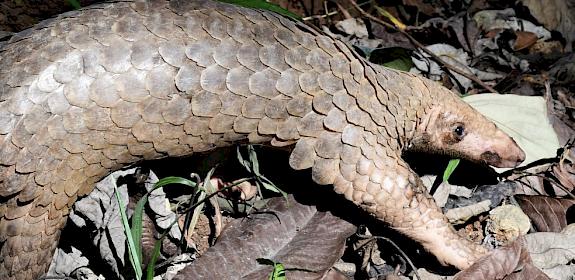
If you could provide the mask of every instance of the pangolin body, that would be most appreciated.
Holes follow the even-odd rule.
[[[70,208],[77,198],[91,192],[94,183],[112,171],[140,161],[170,156],[182,156],[240,143],[258,143],[291,147],[290,165],[296,169],[312,169],[313,180],[320,184],[332,184],[337,192],[394,228],[420,242],[443,262],[463,269],[486,252],[482,248],[458,236],[422,185],[418,177],[401,158],[402,149],[421,149],[453,154],[499,166],[514,166],[525,157],[513,140],[447,90],[423,78],[367,63],[343,43],[268,11],[258,11],[210,1],[177,1],[149,0],[106,3],[65,14],[16,35],[1,48],[0,59],[0,279],[35,279],[46,272]]]

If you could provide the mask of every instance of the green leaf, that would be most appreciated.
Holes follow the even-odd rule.
[[[249,8],[259,9],[271,11],[290,18],[297,20],[301,20],[300,16],[285,9],[275,4],[262,0],[218,0],[218,1],[237,5]]]
[[[261,174],[259,168],[259,163],[256,152],[252,144],[247,146],[248,152],[249,160],[245,160],[242,155],[238,146],[237,153],[238,161],[245,167],[247,171],[253,174],[255,178],[255,182],[258,187],[258,191],[260,191],[260,196],[261,194],[260,188],[264,188],[274,192],[279,193],[287,200],[288,198],[288,194],[275,185],[273,182]]]
[[[273,269],[268,278],[270,280],[287,280],[285,273],[286,270],[283,264],[275,262],[275,261],[268,259],[263,258],[259,258],[255,260],[260,264],[264,265],[273,266]]]
[[[558,137],[547,115],[547,108],[545,98],[538,96],[522,96],[510,94],[480,94],[463,97],[463,100],[490,119],[502,130],[511,136],[524,151],[526,154],[526,160],[520,165],[522,166],[542,158],[552,158],[556,156],[557,149],[560,148]],[[500,171],[503,169],[495,169]]]
[[[460,162],[460,159],[454,159],[450,160],[443,174],[443,182],[448,182],[449,179],[452,174],[453,173]]]
[[[132,217],[131,231],[132,239],[137,241],[141,240],[142,233],[143,227],[143,213],[145,204],[147,201],[148,196],[144,195],[138,202],[135,207],[133,216]],[[142,258],[142,251],[141,242],[138,242],[135,246],[135,253],[141,261]]]
[[[240,146],[237,146],[237,157],[239,162],[248,172],[253,173],[251,165],[249,160],[246,160],[244,159],[240,150]]]
[[[142,235],[142,225],[144,208],[147,201],[150,193],[156,189],[170,184],[180,184],[192,187],[192,188],[196,187],[196,183],[190,180],[180,177],[167,177],[162,179],[155,183],[154,187],[149,191],[140,199],[136,205],[132,218],[131,231],[131,235],[132,239],[138,241],[135,245],[135,253],[141,261],[142,257],[142,249],[140,240]]]
[[[180,177],[170,176],[171,177],[166,177],[161,179],[157,182],[155,184],[151,191],[152,191],[160,187],[171,184],[180,184],[192,187],[196,187],[197,184],[191,180]]]
[[[279,263],[275,263],[273,267],[273,271],[270,274],[269,280],[287,280],[287,278],[285,274],[285,268],[283,264]]]
[[[166,232],[169,232],[169,230],[165,230],[167,231],[162,235],[160,239],[159,239],[155,242],[153,252],[149,263],[147,268],[146,279],[149,280],[153,280],[153,279],[155,275],[155,271],[154,270],[156,262],[160,254],[160,251],[163,239],[167,236]]]
[[[248,145],[247,147],[249,156],[249,160],[251,164],[253,173],[257,176],[261,176],[259,169],[259,162],[257,158],[257,155],[253,146],[254,145]]]
[[[215,189],[211,184],[210,180],[212,176],[215,171],[215,168],[212,168],[208,173],[205,178],[203,182],[203,191],[200,191],[200,192],[197,198],[197,201],[201,201],[205,199],[207,195],[215,192]],[[201,203],[194,209],[192,215],[190,224],[188,228],[189,228],[193,229],[187,234],[191,236],[193,233],[201,213],[202,213],[205,203]]]
[[[122,219],[122,223],[127,239],[129,256],[131,264],[134,270],[136,279],[139,280],[141,279],[143,274],[141,266],[141,261],[142,259],[136,248],[135,241],[139,244],[141,243],[141,238],[136,240],[133,239],[133,235],[130,228],[127,216],[125,210],[124,204],[119,194],[116,183],[113,179],[114,192],[120,209],[119,210]]]

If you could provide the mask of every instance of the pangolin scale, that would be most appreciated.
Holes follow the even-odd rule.
[[[321,34],[303,25],[270,12],[248,9],[206,0],[190,1],[149,0],[108,2],[61,15],[15,35],[0,50],[0,279],[36,279],[46,272],[71,206],[78,198],[90,192],[97,181],[114,170],[143,160],[182,156],[240,143],[259,143],[291,148],[290,165],[295,169],[311,168],[313,180],[320,184],[332,184],[335,191],[399,231],[420,242],[443,262],[463,269],[487,251],[458,236],[424,188],[419,178],[401,158],[402,150],[409,149],[451,154],[499,166],[514,166],[523,160],[524,154],[512,139],[446,89],[426,79],[366,62],[342,42]]]

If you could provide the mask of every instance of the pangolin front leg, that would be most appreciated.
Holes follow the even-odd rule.
[[[341,194],[381,220],[386,221],[390,226],[416,240],[420,241],[424,247],[436,256],[443,263],[453,265],[460,268],[466,268],[486,252],[484,248],[463,238],[456,233],[423,185],[420,178],[401,158],[399,153],[382,145],[377,144],[374,135],[353,124],[348,124],[343,130],[341,138],[331,144],[330,151],[339,151],[335,156],[328,156],[320,151],[323,145],[317,145],[317,140],[299,141],[291,156],[290,161],[291,166],[296,169],[302,169],[301,162],[314,162],[312,167],[312,174],[314,181],[320,184],[333,184],[335,191]],[[309,158],[315,155],[314,159]]]
[[[171,156],[182,156],[240,143],[256,143],[293,147],[289,165],[296,169],[311,168],[313,180],[320,184],[333,184],[337,192],[400,231],[412,237],[445,263],[464,268],[484,253],[483,249],[458,236],[400,155],[405,148],[454,155],[498,166],[514,166],[525,157],[514,141],[448,90],[414,75],[391,70],[366,62],[343,43],[275,14],[206,0],[191,1],[177,0],[125,1],[107,3],[66,14],[16,35],[0,48],[0,279],[36,279],[46,271],[72,204],[80,197],[92,191],[94,183],[114,170],[145,160]]]

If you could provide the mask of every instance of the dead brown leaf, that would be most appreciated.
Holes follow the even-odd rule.
[[[355,226],[327,212],[319,212],[315,206],[304,205],[299,203],[290,195],[288,204],[284,198],[274,198],[269,201],[268,208],[263,210],[244,219],[238,219],[229,223],[215,245],[198,259],[179,273],[174,279],[266,279],[272,269],[272,266],[258,264],[256,259],[261,258],[275,261],[283,264],[286,269],[286,275],[288,279],[319,279],[323,277],[343,253],[345,240],[357,230]]]
[[[521,31],[515,31],[516,39],[513,46],[513,50],[518,51],[527,48],[531,46],[537,42],[538,38],[536,34],[531,32]]]
[[[560,232],[567,224],[567,219],[566,214],[567,210],[575,204],[575,199],[570,199],[556,198],[544,196],[537,196],[517,195],[515,197],[524,213],[531,219],[533,225],[538,231],[547,232]]]
[[[483,257],[466,270],[460,272],[455,276],[454,280],[476,280],[480,279],[484,280],[499,279],[539,279],[537,280],[549,279],[544,273],[534,266],[533,266],[529,252],[524,245],[525,239],[521,237],[507,246],[504,246],[494,250],[490,254]]]

